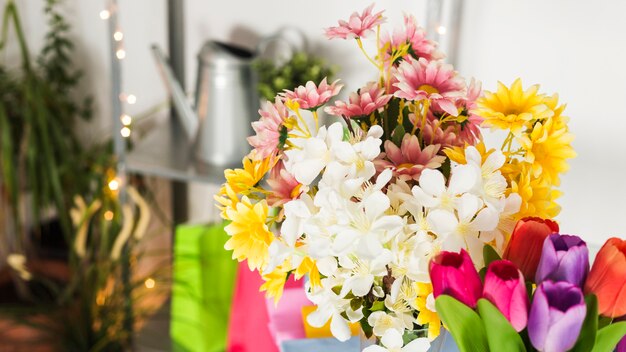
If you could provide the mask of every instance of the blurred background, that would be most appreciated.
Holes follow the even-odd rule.
[[[342,41],[327,41],[322,30],[370,3],[354,0],[282,1],[120,0],[113,2],[102,0],[65,0],[54,6],[69,26],[67,37],[73,44],[70,69],[82,71],[82,76],[68,94],[75,103],[90,97],[91,119],[76,118],[69,127],[84,149],[101,147],[103,159],[122,152],[122,163],[101,161],[93,174],[105,176],[88,181],[92,200],[100,200],[102,204],[90,214],[88,200],[78,224],[96,213],[119,222],[111,229],[101,225],[102,236],[109,232],[119,237],[124,225],[120,215],[124,210],[115,181],[134,208],[133,234],[143,220],[151,240],[141,242],[142,253],[158,253],[140,261],[136,273],[125,279],[149,290],[163,282],[168,287],[155,300],[149,310],[151,314],[167,306],[170,288],[175,281],[170,273],[156,274],[156,268],[171,268],[171,254],[186,250],[180,236],[172,236],[175,226],[180,225],[175,232],[188,231],[184,238],[202,238],[202,233],[212,229],[193,227],[218,221],[219,214],[214,205],[213,194],[218,190],[224,165],[195,166],[190,143],[167,139],[168,131],[178,129],[174,138],[185,139],[184,128],[179,122],[171,123],[169,93],[150,47],[155,44],[172,60],[173,72],[191,98],[197,89],[198,55],[206,40],[218,40],[253,50],[266,38],[273,36],[286,27],[295,28],[304,34],[304,41],[297,35],[287,38],[288,44],[309,53],[302,59],[305,67],[316,66],[346,83],[342,94],[355,90],[376,75],[354,46]],[[596,248],[611,236],[623,236],[626,232],[626,185],[623,181],[626,170],[626,114],[618,106],[626,96],[624,60],[626,45],[623,16],[626,11],[626,3],[610,0],[585,1],[579,0],[446,0],[378,0],[375,8],[385,9],[389,24],[400,23],[403,13],[410,13],[442,43],[442,48],[461,75],[478,79],[486,90],[495,90],[498,79],[508,86],[519,76],[525,85],[540,84],[543,93],[557,93],[566,104],[577,157],[570,162],[572,168],[562,179],[561,214],[557,217],[563,233],[577,234]],[[52,2],[41,0],[0,0],[2,10],[12,3],[17,7],[27,45],[34,58],[48,43],[51,17],[43,9]],[[23,65],[22,49],[11,28],[0,61],[5,70],[19,70]],[[128,252],[130,245],[120,244],[119,278],[125,278],[124,268],[139,258]],[[169,350],[156,339],[140,337],[145,350]],[[94,278],[99,285],[93,295],[111,291],[112,284],[101,278]],[[7,257],[18,251],[13,244],[0,247],[0,255]],[[272,61],[284,61],[283,47],[266,56]],[[178,257],[203,256],[193,245]],[[150,220],[141,219],[142,205],[147,198]],[[139,189],[140,197],[126,195],[129,184]],[[167,328],[152,320],[153,333]],[[255,93],[262,96],[274,87],[269,84]],[[99,187],[113,191],[113,196],[94,192]],[[102,258],[95,256],[88,262],[105,271],[98,263]],[[128,317],[123,317],[110,324],[128,324]],[[16,291],[33,292],[33,287],[17,287]],[[81,265],[83,257],[78,256],[73,265]],[[122,33],[120,40],[110,40],[118,32]],[[20,267],[18,256],[10,266]],[[116,240],[110,239],[110,249],[114,250]],[[129,120],[114,118],[125,114]],[[488,142],[496,139],[486,133]],[[176,16],[167,13],[176,8]],[[155,130],[165,134],[155,137]]]

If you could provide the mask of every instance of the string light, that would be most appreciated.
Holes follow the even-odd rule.
[[[128,114],[123,114],[120,119],[123,125],[127,126],[131,124],[132,123],[132,119],[131,116],[127,115]]]
[[[120,135],[121,133],[122,137],[127,138],[130,136],[131,132],[130,128],[129,128],[126,126],[120,130]]]
[[[99,15],[102,20],[106,20],[110,18],[110,12],[107,10],[102,10],[99,14]]]
[[[120,41],[122,40],[124,36],[122,32],[119,30],[117,30],[113,35],[114,40],[119,42]]]
[[[105,212],[103,216],[105,220],[109,221],[113,220],[114,216],[114,213],[111,211],[109,210],[105,211]]]
[[[116,57],[121,60],[125,58],[126,57],[126,53],[125,50],[120,48],[116,52]]]
[[[441,25],[439,26],[438,26],[436,30],[437,30],[437,34],[438,32],[441,36],[442,35],[446,34],[447,30],[447,28],[445,26]]]
[[[119,181],[116,179],[111,179],[113,180],[109,181],[108,186],[111,191],[117,191],[119,188]]]
[[[155,287],[156,283],[154,279],[150,278],[147,278],[144,283],[146,288],[151,289]]]

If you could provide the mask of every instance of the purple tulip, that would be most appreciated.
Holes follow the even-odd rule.
[[[450,295],[471,308],[475,308],[478,300],[481,296],[482,292],[482,284],[480,278],[468,253],[463,248],[460,253],[443,251],[433,258],[430,263],[429,270],[431,280],[433,287],[433,294],[435,298],[442,294]]]
[[[528,317],[529,301],[526,289],[524,277],[519,269],[511,262],[507,260],[496,260],[488,266],[484,281],[483,297],[495,305],[510,323],[517,332],[522,331],[526,326]]]
[[[566,281],[582,288],[589,272],[589,255],[586,243],[577,236],[553,234],[546,238],[543,244],[542,254],[538,266],[535,279],[536,283],[540,283],[545,280],[560,281]]]
[[[541,283],[536,289],[530,311],[528,325],[528,333],[531,343],[537,350],[545,352],[565,352],[574,346],[579,336],[586,313],[586,306],[583,293],[579,287],[567,282],[553,282],[548,280]]]

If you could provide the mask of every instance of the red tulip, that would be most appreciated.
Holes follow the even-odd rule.
[[[478,299],[481,298],[482,286],[480,278],[468,253],[462,249],[460,253],[443,251],[431,260],[429,270],[431,280],[433,287],[433,293],[435,298],[442,294],[449,295],[470,307],[475,308]]]
[[[526,326],[528,319],[529,301],[526,289],[524,278],[520,270],[511,262],[507,260],[498,260],[491,263],[488,268],[485,277],[483,292],[483,296],[497,307],[511,324],[516,331],[522,331]]]
[[[551,220],[531,217],[533,218],[525,218],[517,222],[507,247],[504,253],[503,258],[511,261],[519,268],[527,280],[534,280],[536,272],[542,252],[543,245],[546,237],[553,233],[558,233],[559,229],[558,224]]]
[[[614,318],[626,315],[626,240],[622,240],[618,238],[610,238],[603,246],[597,255],[590,272],[585,285],[585,293],[594,293],[598,299],[599,314]]]

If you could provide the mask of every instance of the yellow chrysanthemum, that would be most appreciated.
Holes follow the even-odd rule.
[[[484,96],[477,100],[477,108],[474,113],[484,118],[484,125],[493,129],[509,130],[515,134],[519,134],[523,128],[531,125],[532,121],[541,120],[551,117],[554,113],[545,103],[545,96],[538,93],[539,85],[533,85],[524,92],[521,81],[518,77],[509,89],[502,83],[498,81],[498,88],[496,93],[485,91]]]
[[[268,257],[268,247],[274,239],[274,235],[270,232],[266,223],[268,212],[268,206],[265,199],[253,205],[245,195],[234,209],[226,208],[226,215],[232,222],[224,228],[231,237],[226,243],[224,247],[228,250],[233,250],[232,257],[240,262],[247,259],[250,270],[258,270],[264,267]]]
[[[228,169],[224,171],[226,182],[236,194],[247,194],[251,188],[258,184],[272,166],[272,159],[268,158],[259,160],[253,160],[253,158],[246,156],[243,160],[243,169]]]
[[[556,127],[559,128],[566,126],[569,121],[569,117],[564,116],[563,113],[566,107],[566,104],[559,105],[559,98],[558,94],[554,94],[551,96],[547,96],[544,100],[544,102],[548,108],[554,112],[552,118],[554,121]]]
[[[282,265],[277,267],[271,272],[262,276],[262,277],[265,282],[261,285],[259,290],[262,292],[266,292],[266,297],[275,299],[273,300],[276,305],[282,296],[284,290],[284,286],[288,277],[288,271],[285,265]]]
[[[537,178],[543,178],[549,183],[556,186],[560,184],[559,174],[566,172],[569,168],[567,160],[576,156],[571,144],[573,139],[573,135],[569,133],[566,125],[557,126],[552,118],[550,118],[542,122],[537,122],[530,133],[524,133],[518,137],[518,142],[525,151],[525,160],[532,165],[533,176]]]
[[[235,210],[236,204],[240,201],[237,195],[229,184],[224,184],[220,189],[219,194],[215,195],[214,199],[220,204],[216,206],[221,210],[221,217],[226,220],[230,220],[227,214],[227,210],[230,209]]]
[[[432,342],[440,333],[441,325],[441,321],[437,313],[428,309],[427,302],[427,298],[433,291],[432,284],[428,283],[415,282],[417,297],[415,303],[416,308],[419,312],[417,318],[417,323],[421,325],[428,324],[428,337]]]
[[[315,261],[309,257],[305,257],[302,261],[298,267],[295,272],[295,279],[297,280],[301,279],[304,275],[308,274],[310,283],[313,287],[317,287],[321,286],[321,278]]]
[[[531,166],[525,162],[521,162],[517,164],[518,170],[516,178],[511,181],[511,191],[519,194],[522,200],[520,210],[517,217],[520,218],[528,216],[541,217],[539,218],[550,219],[555,217],[559,214],[561,207],[554,201],[561,196],[561,192],[552,188],[550,184],[545,180],[533,177],[531,170]]]
[[[464,147],[450,147],[445,149],[444,152],[450,160],[459,164],[467,164],[465,154],[465,150],[469,145],[466,144]],[[484,163],[487,158],[496,150],[492,148],[488,150],[483,140],[481,140],[478,144],[474,145],[480,154],[481,155],[482,163]]]

